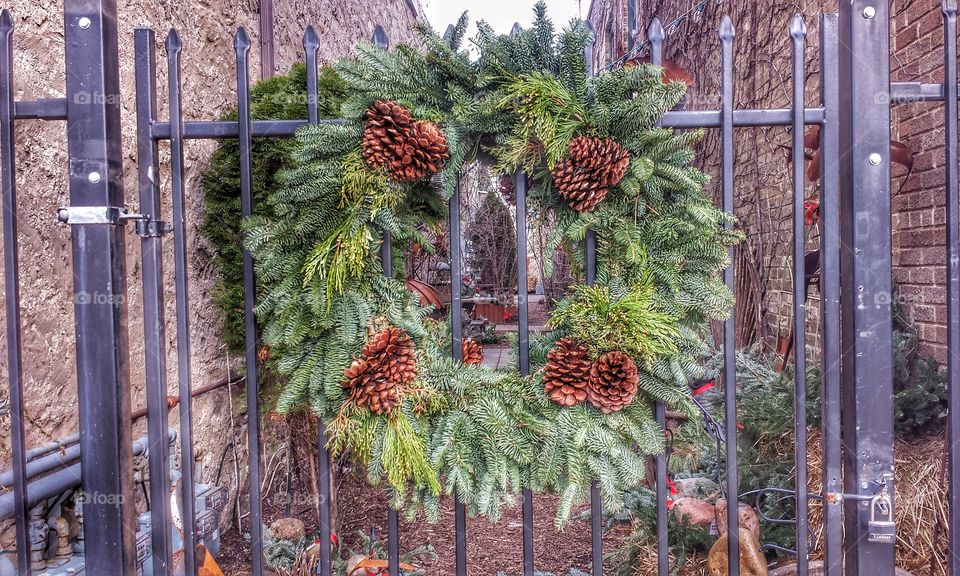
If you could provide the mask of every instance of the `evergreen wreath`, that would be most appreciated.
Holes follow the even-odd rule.
[[[324,420],[332,454],[349,453],[366,466],[368,482],[390,488],[393,507],[438,520],[441,495],[454,495],[474,514],[496,519],[523,488],[560,494],[556,523],[561,528],[596,481],[607,509],[622,508],[622,492],[643,481],[647,457],[664,451],[664,437],[652,414],[654,400],[697,419],[687,381],[703,375],[700,359],[709,353],[707,321],[727,318],[734,300],[720,276],[729,262],[727,248],[740,240],[732,217],[718,210],[703,190],[708,178],[691,165],[700,133],[657,128],[658,119],[683,99],[683,83],[664,83],[660,67],[623,68],[590,78],[583,55],[592,32],[576,19],[557,35],[542,3],[536,6],[534,27],[509,36],[496,34],[482,21],[475,42],[479,57],[473,61],[461,45],[467,25],[466,15],[442,38],[421,22],[417,28],[424,51],[403,44],[388,52],[365,45],[335,67],[346,85],[342,123],[303,127],[293,145],[294,166],[282,174],[282,187],[270,196],[270,215],[250,220],[246,244],[254,254],[263,291],[257,310],[263,326],[263,338],[279,371],[290,378],[277,406],[281,412],[307,406]],[[550,318],[550,332],[531,343],[531,376],[496,371],[452,360],[448,324],[432,321],[399,277],[384,278],[379,249],[384,230],[393,237],[393,258],[401,263],[410,242],[433,250],[426,230],[440,222],[464,164],[478,158],[492,160],[503,174],[523,169],[531,178],[529,214],[552,221],[556,230],[547,249],[565,248],[582,268],[581,246],[588,229],[597,231],[597,284],[578,287]]]

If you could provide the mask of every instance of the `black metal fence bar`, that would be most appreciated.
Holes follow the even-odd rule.
[[[24,101],[19,101],[15,103],[15,108],[14,119],[20,119],[55,120],[67,120],[67,106],[65,97],[56,99],[43,99]]]
[[[957,349],[960,345],[960,199],[958,192],[958,142],[957,0],[943,0],[942,6],[944,34],[945,159],[946,225],[947,268],[947,330],[949,397],[949,446],[954,447],[949,452],[949,530],[948,569],[951,576],[960,576],[960,460],[954,450],[960,441],[960,361]]]
[[[90,574],[135,574],[137,513],[134,506],[131,447],[129,353],[127,326],[125,232],[113,222],[83,223],[77,219],[71,223],[77,381],[83,493],[89,498],[83,504],[85,559],[85,571]],[[64,34],[67,113],[67,148],[69,163],[70,211],[85,208],[119,208],[125,205],[122,170],[123,166],[117,6],[114,0],[76,0],[64,3]]]
[[[668,493],[667,489],[668,473],[668,454],[665,452],[656,456],[655,465],[656,510],[657,556],[657,576],[667,576],[669,569],[669,546],[663,544],[668,542]],[[648,28],[647,38],[650,45],[650,62],[656,66],[662,66],[663,60],[663,43],[666,36],[660,19],[655,17]],[[666,411],[663,402],[656,402],[654,407],[655,417],[659,426],[665,437],[667,433],[666,422]]]
[[[326,436],[323,418],[317,418],[318,434],[317,438],[318,482],[317,506],[319,514],[319,576],[331,576],[332,571],[330,509],[331,496],[330,477],[330,457],[326,445]],[[305,31],[303,38],[303,42],[307,71],[307,107],[309,124],[316,124],[320,123],[317,77],[317,56],[320,45],[319,38],[313,26],[309,25]]]
[[[140,210],[152,218],[142,224],[141,245],[145,370],[149,448],[148,453],[149,465],[152,565],[154,574],[164,574],[172,568],[172,559],[169,457],[167,438],[168,430],[166,343],[166,326],[164,304],[164,278],[162,244],[162,226],[156,222],[162,212],[159,172],[158,142],[151,137],[150,131],[157,112],[156,59],[156,39],[153,30],[139,27],[135,32],[137,140],[138,148],[138,186]]]
[[[253,576],[260,576],[263,572],[262,506],[261,493],[260,438],[260,417],[258,367],[258,335],[254,310],[256,301],[256,284],[253,257],[246,247],[243,252],[244,285],[246,388],[247,401],[249,502],[252,564],[251,568]],[[246,218],[253,216],[252,165],[251,151],[252,145],[250,99],[249,62],[250,39],[242,26],[237,31],[234,44],[237,67],[237,93],[241,189],[241,213]]]
[[[591,524],[591,552],[592,576],[602,576],[603,567],[602,562],[602,501],[600,487],[595,481],[590,488]],[[596,282],[597,268],[597,236],[595,230],[588,230],[585,237],[584,249],[585,253],[585,279],[587,285],[592,285]],[[586,24],[594,35],[591,42],[586,45],[584,56],[589,76],[595,75],[593,53],[596,40],[595,31],[591,22],[587,21]]]
[[[806,26],[802,16],[798,14],[792,20],[790,25],[793,53],[793,66],[792,77],[794,122],[792,128],[793,240],[793,265],[794,287],[793,303],[794,323],[794,417],[796,474],[795,479],[797,520],[796,525],[797,567],[799,576],[806,576],[808,572],[808,533],[807,441],[806,394],[806,309],[807,287],[805,263],[806,244],[805,209],[805,162],[803,113],[805,97],[805,48]],[[731,506],[728,513],[733,514]]]
[[[13,71],[13,39],[14,25],[11,13],[5,9],[0,14],[0,188],[2,192],[4,271],[4,278],[11,442],[15,515],[15,525],[18,574],[30,574],[27,496],[27,465],[25,443],[19,274],[19,250],[18,241],[14,122],[15,110]]]
[[[858,0],[840,3],[839,23],[840,69],[840,181],[842,257],[842,348],[844,476],[844,494],[876,497],[886,492],[892,499],[893,487],[892,292],[892,262],[890,168],[890,105],[882,96],[888,94],[890,77],[889,2]],[[874,502],[845,505],[845,573],[892,576],[894,572],[894,546],[872,538],[870,523]]]
[[[399,513],[391,506],[387,506],[387,525],[388,539],[387,543],[389,572],[393,574],[399,574]],[[382,230],[381,259],[384,277],[393,278],[393,258],[392,239],[390,233],[386,230]],[[372,37],[372,43],[379,49],[385,51],[389,49],[389,39],[383,27],[377,24]]]
[[[723,375],[724,391],[726,454],[728,555],[728,576],[739,576],[739,525],[738,502],[739,488],[737,462],[736,355],[735,310],[731,310],[729,319],[724,322],[724,362]],[[735,32],[730,16],[725,16],[719,30],[722,55],[722,109],[721,126],[722,210],[732,214],[734,210],[734,163],[735,159],[734,126],[734,106],[733,43]],[[728,251],[730,264],[724,271],[725,283],[732,293],[735,286],[734,267],[734,248],[730,247]]]
[[[733,111],[732,127],[760,127],[793,126],[793,109],[739,109]],[[665,127],[681,129],[706,128],[722,128],[724,110],[707,110],[705,111],[669,111],[663,117],[661,124]],[[825,111],[821,108],[806,108],[804,114],[804,124],[819,124],[823,122]]]
[[[176,30],[170,30],[166,42],[168,73],[168,96],[171,132],[170,143],[171,194],[173,206],[172,225],[174,248],[177,349],[177,365],[179,393],[181,462],[180,500],[185,574],[196,574],[195,502],[194,457],[192,403],[192,372],[190,327],[189,290],[187,255],[186,198],[184,180],[184,142],[182,136],[182,94],[180,57],[182,49],[182,42]]]
[[[462,294],[462,279],[461,230],[460,197],[461,191],[459,180],[449,200],[449,248],[451,284],[451,303],[450,307],[452,354],[453,360],[462,361],[463,323]],[[455,517],[455,569],[457,576],[466,576],[467,564],[467,529],[466,522],[467,516],[465,506],[455,499],[454,507]]]
[[[821,406],[823,442],[824,562],[825,576],[840,576],[842,569],[843,500],[838,495],[843,493],[841,470],[842,465],[840,420],[841,416],[840,335],[840,241],[838,153],[839,149],[839,100],[838,19],[836,13],[822,16],[820,26],[821,68],[820,79],[822,104],[826,111],[825,122],[820,128],[821,158],[820,201],[821,243],[822,373],[822,402]]]
[[[518,363],[520,374],[526,376],[530,374],[529,357],[529,315],[527,249],[527,194],[526,175],[521,170],[513,175],[516,197],[517,282],[518,318]],[[534,576],[534,539],[533,496],[530,488],[525,488],[522,492],[523,556],[523,576]]]

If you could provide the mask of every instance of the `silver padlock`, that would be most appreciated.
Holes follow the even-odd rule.
[[[868,527],[868,541],[872,543],[887,544],[896,544],[896,525],[894,521],[894,513],[891,499],[885,491],[879,494],[871,500],[870,504],[871,508],[871,515]],[[886,519],[878,519],[877,511]]]

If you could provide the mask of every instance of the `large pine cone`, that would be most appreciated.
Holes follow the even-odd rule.
[[[579,136],[572,139],[568,147],[568,158],[557,165],[553,172],[554,182],[560,194],[574,210],[579,212],[592,211],[608,194],[609,188],[619,183],[626,173],[630,160],[628,151],[615,141],[609,138],[595,138]]]
[[[467,365],[479,365],[483,362],[484,356],[482,346],[475,340],[468,338],[462,340],[462,362]]]
[[[573,406],[585,400],[588,395],[587,389],[591,366],[586,346],[578,343],[571,339],[560,339],[548,353],[548,361],[545,367],[544,386],[546,392],[552,401],[564,406]]]
[[[400,404],[400,386],[409,385],[415,380],[417,373],[415,350],[411,338],[401,328],[389,327],[373,336],[363,348],[360,358],[354,361],[344,372],[345,381],[340,384],[350,391],[350,400],[378,414],[388,413]]]
[[[603,355],[594,362],[591,368],[588,386],[588,394],[590,403],[606,414],[617,412],[631,403],[638,392],[638,384],[639,380],[637,367],[633,360],[625,353],[618,351],[614,351]]]
[[[366,122],[363,134],[363,156],[368,165],[375,169],[386,166],[391,159],[397,157],[414,123],[411,113],[403,106],[395,102],[387,100],[376,100],[366,112]]]
[[[375,168],[386,167],[392,179],[399,181],[413,181],[439,172],[449,156],[449,149],[443,133],[435,123],[424,121],[414,121],[409,111],[395,101],[377,100],[366,112],[366,122],[363,139],[363,156],[370,167]]]

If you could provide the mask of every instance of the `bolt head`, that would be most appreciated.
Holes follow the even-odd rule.
[[[82,29],[88,29],[91,25],[92,23],[90,18],[86,17],[81,17],[78,22],[79,27]]]
[[[96,171],[92,171],[88,176],[88,181],[92,184],[96,184],[100,182],[102,178],[100,173]]]
[[[882,162],[882,156],[878,153],[872,153],[869,157],[869,161],[871,165],[875,166],[879,166]]]
[[[876,15],[876,11],[875,7],[871,6],[866,6],[863,11],[863,17],[867,19],[873,19]]]

